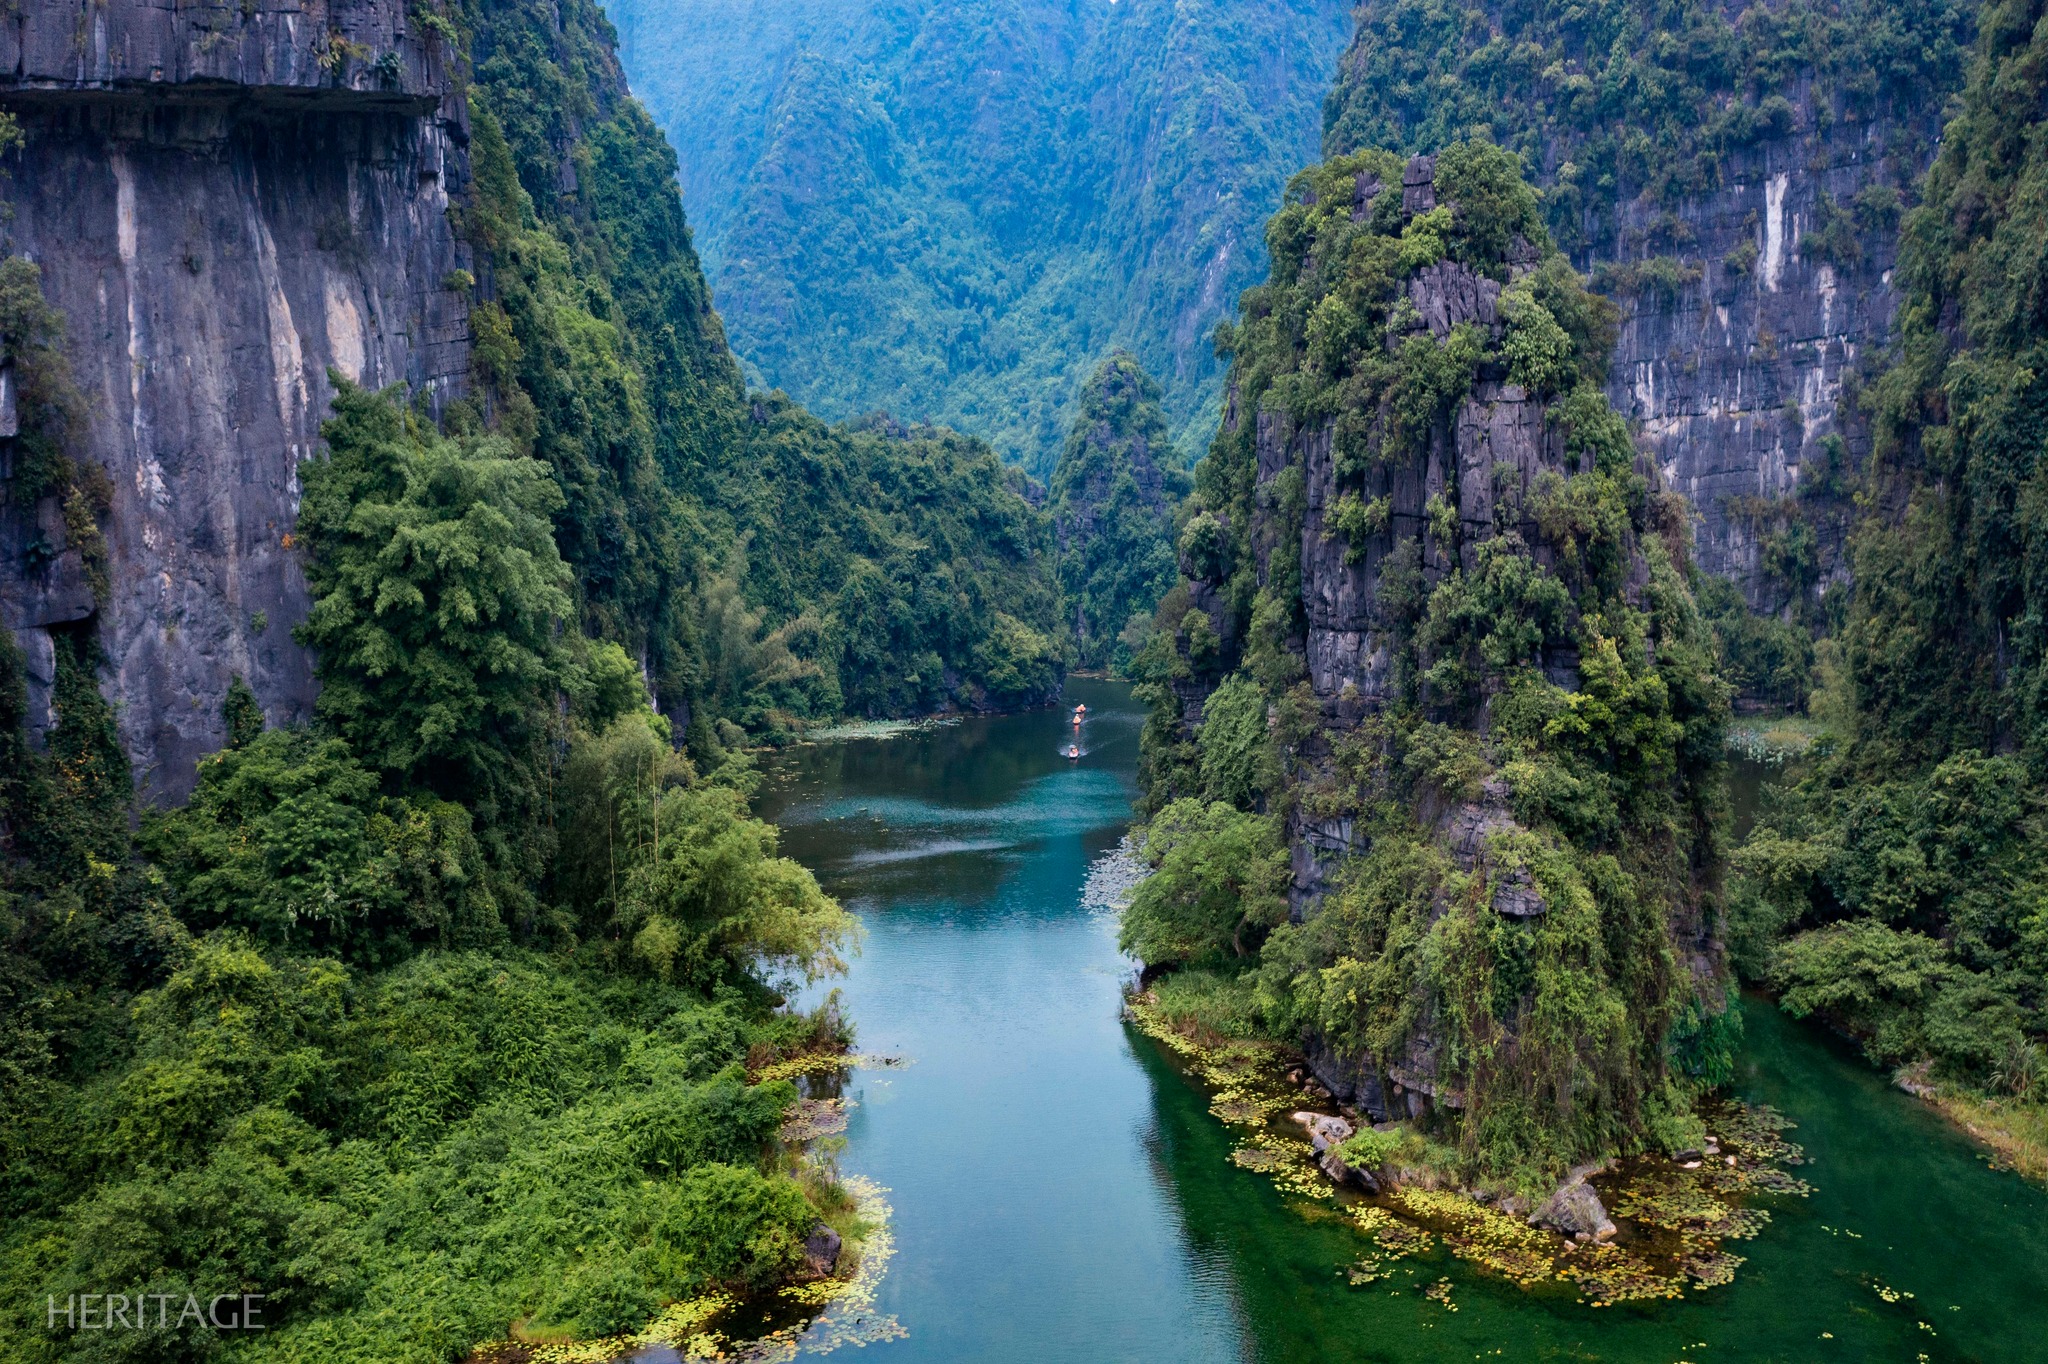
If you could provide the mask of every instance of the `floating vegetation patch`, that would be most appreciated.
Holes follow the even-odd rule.
[[[1557,1278],[1554,1262],[1562,1245],[1558,1237],[1466,1195],[1449,1191],[1404,1187],[1395,1190],[1385,1201],[1414,1221],[1439,1227],[1445,1247],[1460,1259],[1479,1265],[1526,1288]]]
[[[1201,1039],[1179,1030],[1147,995],[1135,995],[1127,1003],[1127,1014],[1138,1028],[1167,1047],[1211,1090],[1211,1113],[1243,1134],[1230,1158],[1241,1167],[1270,1175],[1286,1191],[1319,1201],[1334,1198],[1334,1191],[1316,1165],[1314,1148],[1300,1136],[1299,1128],[1281,1127],[1282,1116],[1300,1106],[1302,1095],[1288,1083],[1285,1072],[1292,1054],[1271,1042]]]
[[[1820,735],[1823,725],[1804,716],[1739,718],[1729,725],[1725,737],[1728,748],[1747,760],[1771,766],[1780,766],[1804,755]]]
[[[1763,1209],[1734,1205],[1697,1184],[1630,1185],[1612,1208],[1613,1215],[1684,1235],[1712,1237],[1718,1239],[1748,1239],[1754,1237],[1769,1220],[1770,1214]]]
[[[804,742],[817,743],[890,739],[958,724],[961,717],[957,715],[941,715],[914,719],[889,719],[845,721],[811,730],[804,735]]]
[[[1432,1249],[1435,1240],[1429,1232],[1396,1216],[1385,1207],[1378,1204],[1362,1202],[1354,1207],[1355,1220],[1373,1239],[1379,1251],[1379,1259],[1390,1262],[1425,1253]]]
[[[846,1052],[806,1052],[793,1056],[775,1059],[749,1069],[749,1083],[756,1085],[776,1080],[792,1080],[800,1077],[842,1074],[855,1069],[894,1069],[910,1064],[904,1057]]]
[[[1231,1154],[1232,1159],[1239,1167],[1261,1172],[1270,1172],[1279,1169],[1289,1158],[1288,1153],[1261,1143],[1251,1143],[1235,1148]]]
[[[1647,1258],[1610,1243],[1591,1243],[1576,1249],[1560,1269],[1560,1277],[1577,1284],[1591,1306],[1604,1307],[1619,1302],[1681,1297],[1686,1283],[1681,1274],[1672,1273]]]
[[[780,1140],[789,1145],[802,1145],[821,1138],[841,1136],[846,1130],[849,1101],[842,1098],[804,1098],[791,1108],[779,1131]]]
[[[1382,1258],[1368,1254],[1346,1267],[1345,1272],[1349,1283],[1354,1287],[1367,1285],[1378,1281],[1386,1277],[1382,1268]]]
[[[1452,1282],[1447,1278],[1442,1278],[1424,1288],[1424,1296],[1430,1300],[1438,1303],[1448,1311],[1455,1312],[1459,1310],[1452,1297]]]
[[[1081,907],[1094,914],[1119,915],[1128,907],[1137,889],[1151,873],[1150,867],[1138,856],[1133,839],[1127,833],[1116,847],[1098,857],[1090,864],[1081,893]]]
[[[1591,1306],[1669,1298],[1730,1283],[1744,1260],[1724,1244],[1756,1237],[1770,1224],[1770,1211],[1749,1201],[1760,1196],[1804,1196],[1812,1187],[1783,1168],[1805,1163],[1803,1150],[1784,1135],[1794,1125],[1770,1108],[1718,1102],[1701,1111],[1711,1134],[1704,1149],[1682,1161],[1648,1156],[1630,1158],[1596,1178],[1596,1189],[1619,1230],[1614,1240],[1579,1242],[1531,1225],[1524,1214],[1461,1191],[1405,1183],[1374,1197],[1336,1187],[1320,1168],[1313,1148],[1289,1115],[1305,1103],[1297,1054],[1273,1042],[1226,1040],[1168,1015],[1154,996],[1140,993],[1127,1002],[1127,1015],[1139,1029],[1162,1044],[1211,1094],[1210,1112],[1238,1132],[1231,1162],[1270,1177],[1285,1191],[1310,1199],[1336,1201],[1371,1241],[1372,1249],[1341,1270],[1354,1286],[1380,1282],[1394,1262],[1444,1249],[1457,1258],[1527,1289],[1559,1283],[1575,1286]]]

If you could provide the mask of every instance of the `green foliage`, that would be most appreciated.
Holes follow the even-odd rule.
[[[681,151],[683,186],[737,351],[772,385],[835,421],[880,408],[924,416],[984,438],[1042,478],[1049,478],[1095,364],[1111,347],[1128,346],[1163,383],[1166,420],[1179,444],[1206,437],[1220,409],[1220,367],[1207,342],[1216,317],[1262,270],[1259,228],[1291,170],[1315,151],[1319,103],[1351,24],[1346,7],[1304,0],[1248,5],[1222,0],[1136,0],[1078,7],[1064,0],[978,0],[905,6],[835,0],[711,0],[680,13],[647,0],[610,3],[635,86]]]
[[[1245,1041],[1267,1035],[1257,1001],[1254,981],[1247,977],[1199,969],[1181,969],[1167,973],[1151,983],[1149,989],[1158,1010],[1178,1027],[1194,1030],[1195,1034]]]
[[[1259,686],[1246,678],[1234,676],[1218,686],[1205,703],[1202,722],[1196,731],[1204,799],[1247,808],[1257,807],[1278,778],[1278,763],[1269,731],[1266,696]]]
[[[1905,178],[1922,121],[1961,83],[1974,6],[1954,0],[1925,0],[1902,6],[1867,0],[1796,0],[1783,6],[1734,9],[1695,0],[1659,5],[1610,0],[1564,9],[1495,4],[1472,10],[1438,0],[1372,0],[1358,11],[1358,29],[1325,107],[1325,155],[1374,146],[1429,153],[1463,139],[1488,138],[1545,170],[1541,215],[1565,250],[1631,263],[1598,282],[1603,291],[1629,293],[1670,288],[1686,265],[1654,255],[1660,242],[1624,231],[1623,206],[1668,207],[1726,184],[1732,163],[1761,143],[1823,128],[1834,118],[1885,118]],[[1813,232],[1816,251],[1845,265],[1861,252],[1847,215],[1838,208]],[[1870,231],[1882,231],[1883,204],[1872,202]]]
[[[67,444],[84,427],[88,401],[73,381],[62,345],[66,320],[44,299],[39,266],[19,256],[0,259],[0,357],[13,364],[19,430],[12,443],[8,499],[19,515],[34,520],[37,502],[46,497],[57,498],[65,531],[60,543],[51,543],[41,532],[34,535],[26,549],[27,569],[37,571],[68,550],[77,550],[96,603],[104,604],[111,588],[107,570],[108,549],[101,524],[111,508],[112,486],[105,469],[96,463],[78,463],[66,453]],[[11,122],[0,126],[0,153],[20,137],[19,129]]]
[[[263,1291],[267,1331],[250,1343],[257,1357],[374,1361],[459,1358],[521,1318],[591,1335],[639,1326],[665,1301],[716,1286],[750,1288],[789,1273],[818,1214],[799,1185],[763,1164],[792,1087],[745,1085],[738,1061],[763,1032],[740,1004],[526,953],[428,953],[375,976],[316,958],[270,958],[231,935],[190,941],[176,970],[135,1002],[132,1052],[64,1106],[56,1131],[95,1174],[63,1217],[41,1212],[10,1224],[4,1269],[7,1333],[16,1342],[42,1341],[47,1358],[101,1358],[107,1337],[44,1330],[42,1297],[124,1287],[179,1296]],[[115,1342],[152,1361],[212,1358],[219,1337],[190,1329]]]
[[[1072,430],[1053,470],[1049,492],[1059,546],[1058,572],[1082,667],[1127,671],[1133,651],[1123,638],[1134,617],[1147,622],[1177,575],[1172,512],[1189,487],[1168,437],[1158,386],[1129,352],[1119,352],[1103,362],[1081,393]]]
[[[1336,1147],[1339,1156],[1346,1164],[1356,1169],[1376,1170],[1400,1153],[1405,1145],[1404,1133],[1397,1131],[1382,1132],[1371,1128],[1362,1128]]]
[[[1056,691],[1063,671],[1063,637],[1049,518],[1026,499],[1026,481],[979,441],[931,427],[907,428],[880,417],[850,426],[828,427],[777,394],[755,402],[744,458],[760,481],[733,509],[749,548],[742,590],[797,658],[819,664],[827,684],[815,693],[829,701],[834,685],[845,711],[870,716],[926,713],[947,706],[1000,709],[1039,703]],[[735,719],[794,704],[785,698],[756,712],[735,705]]]
[[[1832,196],[1823,191],[1817,201],[1814,227],[1802,234],[1799,246],[1802,255],[1829,263],[1839,268],[1851,268],[1861,261],[1862,249],[1858,234],[1857,215],[1834,200]],[[1871,188],[1889,189],[1888,185]]]
[[[1795,710],[1803,710],[1812,694],[1816,645],[1812,631],[1782,617],[1753,612],[1738,588],[1730,581],[1702,574],[1696,586],[1701,611],[1717,639],[1720,674],[1740,695]]]
[[[146,816],[141,845],[169,881],[180,916],[196,928],[232,927],[277,948],[330,952],[372,965],[409,954],[413,944],[467,945],[488,943],[503,934],[503,925],[468,809],[424,794],[400,799],[384,795],[377,772],[359,762],[342,739],[317,737],[300,729],[263,732],[200,763],[198,784],[185,807]]]
[[[745,1081],[749,1051],[849,1042],[843,1023],[777,1016],[777,985],[838,970],[854,924],[747,811],[736,721],[771,737],[840,711],[1025,704],[1056,690],[1064,658],[1048,521],[987,446],[930,427],[824,426],[774,395],[748,403],[691,250],[666,145],[619,84],[603,16],[593,4],[477,0],[416,18],[470,60],[474,183],[460,208],[478,271],[448,283],[472,296],[473,386],[436,429],[397,398],[340,383],[323,457],[305,463],[299,539],[315,607],[303,630],[323,680],[317,727],[270,729],[245,684],[226,696],[227,749],[203,763],[192,799],[131,826],[131,789],[91,623],[49,629],[56,671],[45,751],[28,743],[27,659],[0,634],[0,937],[0,1340],[34,1358],[211,1358],[220,1337],[187,1329],[120,1340],[43,1329],[46,1292],[265,1293],[269,1331],[236,1344],[256,1356],[347,1361],[462,1359],[518,1322],[586,1336],[638,1326],[667,1301],[712,1289],[764,1290],[800,1271],[803,1237],[844,1204],[824,1174],[792,1178],[774,1140],[793,1088]],[[14,495],[58,495],[68,540],[94,572],[106,480],[63,453],[80,412],[33,265],[0,263],[0,322],[25,398]]]
[[[265,722],[259,703],[243,678],[238,674],[233,677],[227,696],[223,703],[223,720],[227,735],[227,749],[237,749],[253,741],[264,732]]]
[[[619,80],[609,25],[595,3],[473,0],[455,11],[477,73],[470,94],[476,191],[464,209],[464,232],[490,267],[471,313],[478,399],[450,414],[453,430],[491,429],[546,465],[562,495],[551,515],[585,632],[618,643],[641,664],[661,709],[691,717],[682,739],[707,766],[721,759],[720,720],[772,741],[848,709],[864,714],[923,713],[946,706],[1028,705],[1058,683],[1061,630],[1044,520],[984,445],[924,426],[910,432],[883,419],[829,428],[775,394],[748,401],[684,222],[672,150]]]
[[[1139,889],[1125,915],[1119,938],[1121,948],[1152,965],[1240,966],[1255,956],[1264,933],[1285,919],[1288,866],[1277,819],[1241,811],[1221,802],[1206,803],[1190,799],[1168,804],[1145,827],[1143,853],[1156,869]]]
[[[619,719],[600,735],[578,735],[564,769],[560,807],[565,846],[556,886],[581,910],[579,930],[599,943],[602,955],[619,966],[707,986],[749,969],[791,969],[810,979],[844,967],[836,952],[853,937],[852,921],[799,864],[776,856],[774,829],[748,816],[743,792],[693,780],[686,761],[669,749],[666,725],[642,709]]]
[[[520,860],[530,876],[548,853],[541,836],[553,699],[570,665],[557,636],[570,607],[569,570],[558,554],[548,518],[561,499],[544,466],[496,439],[454,441],[433,434],[391,401],[338,380],[334,418],[322,425],[329,454],[302,467],[304,493],[299,522],[314,606],[296,636],[319,654],[319,713],[371,767],[392,773],[408,788],[465,803],[498,835],[497,853]]]

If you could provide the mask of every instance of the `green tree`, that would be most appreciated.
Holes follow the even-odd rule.
[[[570,574],[555,546],[549,517],[561,500],[543,465],[520,457],[501,439],[451,440],[434,435],[386,394],[371,394],[338,377],[334,417],[322,425],[329,453],[302,466],[304,493],[299,525],[314,606],[297,636],[318,653],[319,713],[365,762],[407,785],[470,804],[485,825],[508,834],[526,820],[536,838],[556,696],[569,667],[558,634],[571,609]]]
[[[1119,946],[1149,964],[1201,966],[1243,965],[1255,959],[1264,934],[1286,918],[1287,858],[1277,819],[1240,811],[1227,804],[1188,799],[1166,805],[1146,826],[1142,852],[1155,869],[1135,895],[1120,929]]]

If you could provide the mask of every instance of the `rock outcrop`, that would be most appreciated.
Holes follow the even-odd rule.
[[[1682,504],[1660,488],[1660,472],[1601,397],[1591,370],[1566,400],[1554,378],[1521,363],[1537,299],[1580,287],[1517,228],[1488,236],[1490,254],[1446,252],[1396,276],[1396,302],[1349,334],[1374,351],[1355,360],[1261,346],[1260,362],[1301,365],[1254,404],[1233,392],[1217,449],[1249,474],[1249,495],[1202,516],[1236,517],[1233,580],[1184,556],[1183,668],[1173,674],[1182,733],[1199,747],[1209,691],[1237,656],[1291,654],[1302,681],[1269,691],[1268,730],[1285,737],[1283,791],[1263,808],[1281,815],[1288,856],[1288,915],[1317,955],[1370,953],[1396,933],[1420,935],[1454,914],[1468,936],[1442,935],[1477,956],[1473,943],[1553,941],[1577,915],[1604,913],[1579,872],[1589,860],[1542,791],[1580,788],[1614,752],[1580,755],[1529,728],[1533,705],[1576,715],[1578,701],[1612,697],[1620,672],[1652,673],[1664,641],[1691,646],[1691,610],[1668,605],[1683,572]],[[1318,1081],[1374,1121],[1476,1113],[1485,1105],[1524,1102],[1506,1078],[1520,1061],[1474,1064],[1469,1021],[1438,979],[1404,961],[1379,964],[1410,981],[1397,1036],[1384,1031],[1394,987],[1356,975],[1346,985],[1372,997],[1373,1054],[1310,1029],[1302,1042]],[[1401,169],[1401,217],[1386,213],[1392,164],[1330,162],[1282,226],[1308,237],[1255,307],[1311,313],[1340,290],[1338,259],[1368,259],[1417,218],[1450,203],[1467,162],[1416,156]],[[1684,964],[1704,992],[1717,980],[1719,952],[1691,894],[1669,895],[1631,951]],[[1525,1026],[1538,991],[1562,988],[1532,969],[1516,980],[1525,994],[1485,1024],[1498,1057],[1550,1045]],[[1332,928],[1318,922],[1340,874],[1368,878]],[[1696,777],[1654,769],[1627,778],[1688,800]],[[1414,861],[1373,868],[1376,838],[1412,839]],[[1264,626],[1233,621],[1230,602],[1263,592]],[[1343,224],[1332,220],[1329,182],[1356,174]],[[1674,971],[1668,995],[1629,1001],[1649,1013],[1694,987]],[[1519,621],[1515,642],[1471,642],[1501,619]],[[1683,835],[1650,825],[1626,834],[1654,848]],[[1426,382],[1443,384],[1430,407],[1400,405]],[[1275,608],[1297,591],[1298,616]],[[1596,537],[1603,567],[1587,571]],[[1191,646],[1199,633],[1214,664]]]
[[[0,104],[20,120],[26,141],[0,188],[8,250],[38,263],[47,299],[66,317],[70,362],[91,414],[77,458],[104,466],[111,479],[106,600],[96,603],[73,553],[30,564],[29,544],[64,545],[50,506],[10,506],[0,530],[0,616],[29,656],[32,728],[48,724],[51,630],[96,616],[108,664],[104,678],[144,799],[176,800],[192,786],[195,760],[222,744],[221,704],[234,675],[244,676],[272,724],[307,719],[315,693],[312,660],[290,635],[309,603],[292,544],[300,462],[314,450],[335,370],[370,387],[403,382],[434,406],[460,391],[469,368],[468,255],[448,215],[468,180],[466,114],[449,72],[447,46],[398,0],[317,0],[171,8],[128,0],[89,4],[30,0],[0,30]]]

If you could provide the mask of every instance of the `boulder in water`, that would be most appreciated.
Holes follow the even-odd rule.
[[[1587,1181],[1584,1173],[1576,1172],[1549,1197],[1530,1218],[1530,1224],[1553,1230],[1565,1235],[1603,1241],[1613,1237],[1617,1230],[1596,1191]]]
[[[1350,1138],[1354,1130],[1350,1122],[1339,1116],[1302,1111],[1291,1114],[1292,1119],[1303,1126],[1308,1132],[1314,1151],[1319,1155]]]

